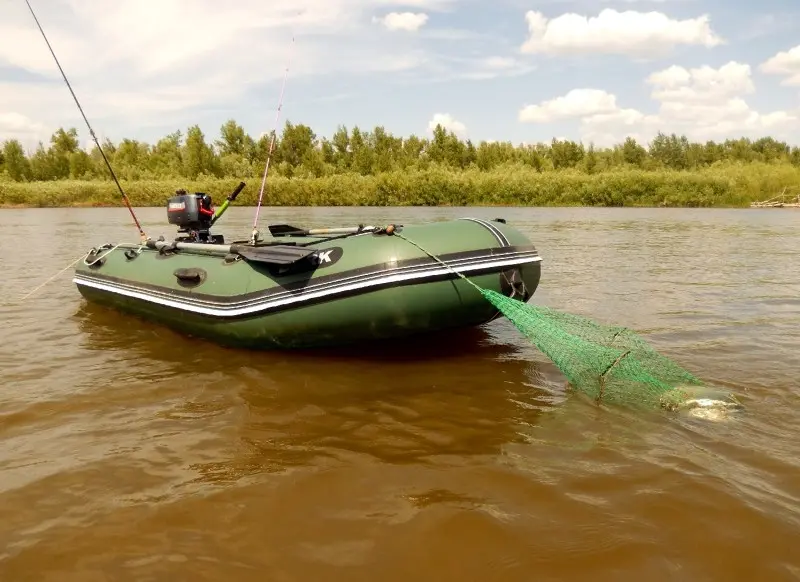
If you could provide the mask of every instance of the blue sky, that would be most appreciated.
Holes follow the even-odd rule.
[[[431,122],[438,121],[472,140],[548,141],[557,136],[605,145],[632,136],[646,142],[658,131],[682,133],[699,140],[772,135],[796,143],[800,121],[800,36],[800,2],[787,0],[733,3],[720,0],[335,0],[242,0],[229,4],[207,0],[144,0],[114,4],[104,0],[30,0],[97,134],[116,141],[126,136],[153,143],[167,133],[198,123],[209,139],[215,139],[224,120],[235,118],[254,138],[272,129],[283,75],[288,61],[289,73],[280,122],[308,123],[320,136],[330,136],[339,124],[369,128],[379,125],[398,135],[429,135]],[[23,0],[5,0],[0,21],[0,140],[15,137],[30,149],[60,126],[77,128],[85,145],[89,135]]]

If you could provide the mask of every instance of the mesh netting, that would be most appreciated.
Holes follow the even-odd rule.
[[[416,243],[397,232],[398,237],[406,240],[475,288],[490,302],[528,339],[553,362],[566,377],[572,388],[587,394],[598,402],[659,407],[674,410],[690,405],[703,405],[703,400],[709,397],[717,401],[722,397],[730,400],[730,395],[714,394],[696,377],[656,351],[638,335],[627,328],[603,325],[584,317],[526,303],[480,287]]]
[[[649,405],[675,409],[688,399],[696,397],[703,386],[702,381],[653,349],[639,336],[627,328],[602,325],[587,318],[521,302],[491,290],[480,289],[481,293],[524,335],[560,369],[574,389],[580,390],[599,402]]]

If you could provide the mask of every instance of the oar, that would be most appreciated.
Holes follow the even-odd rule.
[[[228,245],[216,245],[200,243],[170,242],[147,240],[146,246],[155,250],[170,249],[188,250],[218,256],[224,256],[230,254],[235,254],[250,262],[280,265],[288,265],[301,260],[315,253],[316,249],[291,245],[272,245],[261,247],[253,247],[249,245],[236,244]]]
[[[316,249],[286,245],[272,245],[264,247],[254,247],[243,245],[232,245],[230,250],[250,262],[254,262],[277,265],[289,265],[299,261],[315,253]]]
[[[270,232],[273,237],[284,236],[306,236],[336,234],[345,234],[375,231],[375,227],[359,225],[358,227],[327,228],[309,229],[305,229],[285,224],[278,224],[276,225],[269,225]]]

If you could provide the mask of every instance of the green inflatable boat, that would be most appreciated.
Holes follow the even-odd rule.
[[[209,233],[212,226],[244,186],[243,182],[214,214],[208,195],[180,191],[167,202],[168,221],[180,228],[173,241],[148,239],[140,243],[107,244],[91,250],[77,266],[73,281],[85,299],[168,326],[185,334],[202,337],[226,345],[254,348],[304,348],[385,339],[482,324],[500,316],[496,309],[453,271],[463,274],[480,286],[527,302],[539,285],[541,257],[528,239],[501,219],[489,220],[466,218],[426,224],[307,229],[286,225],[269,225],[270,236],[262,239],[255,230],[250,240],[226,243],[223,236]]]

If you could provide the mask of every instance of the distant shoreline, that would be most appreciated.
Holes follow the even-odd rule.
[[[496,208],[500,209],[531,208],[553,209],[560,208],[592,208],[665,209],[752,209],[751,205],[740,206],[726,205],[704,206],[664,206],[642,205],[613,206],[591,205],[540,205],[498,204],[494,205],[484,204],[450,205],[348,205],[262,205],[262,208],[366,208],[482,208]],[[78,202],[69,205],[47,206],[42,206],[30,204],[0,204],[0,210],[55,209],[95,209],[126,208],[121,199],[118,203],[82,203]],[[158,206],[145,205],[131,205],[136,210],[162,208],[166,207],[166,203]],[[236,204],[234,208],[256,208],[256,204]],[[778,210],[781,208],[771,208],[771,210]]]
[[[319,177],[268,177],[261,205],[276,207],[603,207],[678,208],[748,208],[751,203],[773,197],[785,189],[800,189],[800,167],[791,164],[754,162],[745,164],[725,164],[694,171],[621,169],[588,173],[577,170],[539,171],[522,164],[484,171],[475,169],[453,170],[434,168],[423,170],[395,171],[369,175],[342,173]],[[104,208],[125,205],[116,186],[111,180],[66,180],[23,182],[0,180],[0,208]],[[233,204],[241,207],[256,206],[261,184],[260,175],[242,178],[170,179],[120,181],[133,207],[163,207],[177,189],[209,193],[218,206],[242,180],[247,185]]]

